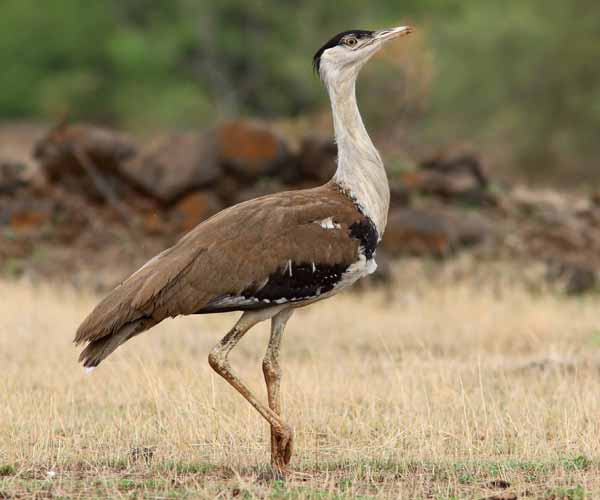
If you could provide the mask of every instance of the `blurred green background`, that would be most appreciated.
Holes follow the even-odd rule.
[[[68,112],[70,117],[138,130],[169,127],[205,126],[227,117],[246,115],[271,118],[292,118],[319,112],[327,106],[326,96],[311,68],[312,53],[334,34],[349,28],[379,28],[411,22],[419,28],[418,35],[382,57],[358,88],[369,126],[376,131],[401,128],[408,139],[432,146],[466,140],[529,179],[538,180],[558,179],[576,184],[600,181],[600,140],[596,137],[600,126],[600,3],[590,0],[342,0],[325,2],[321,0],[219,0],[0,0],[0,119],[53,121]]]

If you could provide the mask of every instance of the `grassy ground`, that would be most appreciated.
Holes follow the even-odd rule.
[[[70,343],[78,323],[98,298],[75,290],[0,283],[0,498],[54,497],[217,498],[495,498],[575,499],[600,498],[600,296],[571,300],[546,292],[532,292],[511,279],[487,281],[425,277],[422,269],[405,273],[393,293],[345,295],[297,312],[287,328],[283,351],[285,417],[297,431],[293,468],[313,475],[306,481],[271,482],[262,477],[268,462],[268,427],[247,403],[209,369],[206,354],[234,321],[235,315],[176,319],[165,323],[125,345],[90,376],[76,365],[77,352]],[[265,395],[260,364],[267,339],[267,326],[251,331],[232,355],[232,364],[261,396]]]

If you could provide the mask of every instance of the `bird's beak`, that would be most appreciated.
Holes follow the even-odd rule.
[[[383,43],[387,42],[398,37],[410,34],[414,31],[414,28],[407,26],[402,26],[400,27],[380,30],[374,33],[373,38]]]

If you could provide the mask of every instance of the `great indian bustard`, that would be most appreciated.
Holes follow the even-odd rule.
[[[408,26],[376,31],[354,30],[337,34],[314,55],[314,66],[327,88],[331,102],[338,153],[337,172],[328,183],[318,188],[280,193],[259,198],[231,207],[203,222],[174,245],[149,261],[102,300],[80,326],[74,341],[87,344],[79,359],[86,368],[94,368],[121,344],[171,316],[243,311],[241,318],[209,354],[209,365],[240,393],[271,425],[271,463],[276,472],[286,474],[292,453],[293,432],[281,417],[279,352],[285,325],[295,309],[332,296],[375,270],[375,251],[386,226],[390,195],[387,178],[381,158],[369,137],[360,115],[355,96],[355,85],[360,67],[388,41],[412,31]],[[258,323],[271,318],[271,335],[262,366],[267,389],[268,405],[263,404],[231,370],[227,356],[248,330]]]

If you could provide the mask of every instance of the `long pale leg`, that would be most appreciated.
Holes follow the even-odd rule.
[[[232,372],[228,359],[229,354],[246,332],[258,323],[273,317],[282,311],[285,307],[277,307],[265,310],[245,312],[233,328],[227,334],[213,349],[209,355],[208,359],[210,366],[242,395],[269,423],[271,427],[271,431],[275,433],[280,447],[280,455],[291,457],[291,447],[289,454],[286,450],[292,439],[292,428],[284,423],[279,415],[259,401],[239,378]],[[285,472],[282,467],[281,472]]]
[[[269,408],[279,416],[281,416],[280,385],[281,379],[281,369],[279,363],[279,356],[282,337],[287,322],[293,313],[293,309],[286,309],[274,316],[271,320],[271,335],[265,356],[263,360],[262,367],[267,388]],[[288,442],[282,442],[276,430],[272,426],[271,431],[271,463],[274,468],[281,471],[285,470],[291,458],[293,447],[293,434],[289,436]]]

